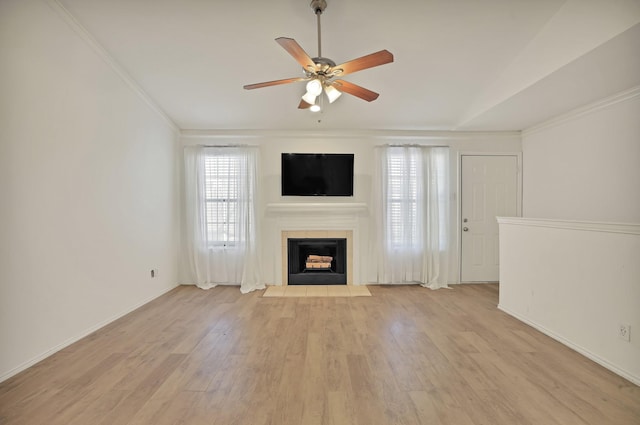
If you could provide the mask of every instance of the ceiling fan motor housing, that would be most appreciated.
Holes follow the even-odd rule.
[[[322,57],[314,57],[316,58],[312,58],[313,62],[317,65],[317,68],[315,74],[325,76],[330,69],[331,68],[336,66],[335,62],[332,60],[328,58]]]

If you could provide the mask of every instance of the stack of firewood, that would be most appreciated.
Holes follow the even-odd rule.
[[[329,256],[309,255],[306,260],[306,269],[329,269],[331,266],[331,262],[333,258]]]

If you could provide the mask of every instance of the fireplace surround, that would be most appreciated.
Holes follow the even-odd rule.
[[[267,233],[271,233],[274,241],[279,241],[278,248],[272,254],[274,268],[274,285],[288,285],[288,253],[287,238],[343,238],[347,240],[346,276],[348,285],[357,285],[361,281],[360,270],[363,259],[360,239],[367,223],[364,219],[368,216],[368,209],[366,203],[350,202],[331,202],[324,200],[320,202],[291,202],[271,203],[266,205]]]
[[[325,239],[334,240],[339,239],[344,240],[345,247],[344,254],[345,281],[341,284],[353,285],[353,230],[284,230],[281,232],[282,246],[282,285],[289,285],[289,239]],[[316,283],[297,283],[300,284],[331,284],[318,282]]]

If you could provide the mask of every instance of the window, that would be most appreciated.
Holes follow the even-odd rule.
[[[448,242],[447,215],[448,194],[447,177],[447,149],[428,149],[417,147],[389,147],[385,157],[386,165],[386,246],[392,250],[424,250],[425,234],[431,232],[437,232],[439,249],[446,249]],[[435,228],[430,223],[439,223]]]
[[[387,221],[387,228],[388,246],[393,249],[403,247],[408,245],[416,247],[420,245],[417,215],[417,196],[418,168],[417,163],[420,158],[416,155],[406,155],[406,150],[402,148],[390,148],[387,158],[387,206],[388,210]]]
[[[241,157],[232,153],[221,153],[208,153],[204,158],[204,183],[205,217],[207,240],[210,245],[232,245],[240,240],[237,221],[239,204],[239,189],[241,182]]]
[[[376,243],[372,244],[372,258],[376,258],[374,266],[370,268],[370,280],[382,283],[399,283],[416,282],[431,288],[445,287],[447,283],[448,257],[448,206],[449,202],[448,179],[448,147],[415,146],[382,146],[375,151],[379,166],[375,170],[372,192],[373,232],[376,236]]]
[[[259,241],[256,214],[256,186],[258,175],[259,149],[251,146],[186,146],[184,150],[184,204],[183,265],[186,277],[203,289],[211,288],[219,284],[239,283],[242,293],[264,288],[259,259]]]

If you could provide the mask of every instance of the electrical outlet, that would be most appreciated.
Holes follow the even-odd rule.
[[[628,324],[620,324],[618,330],[618,334],[619,338],[625,340],[625,341],[630,342],[630,325]]]

